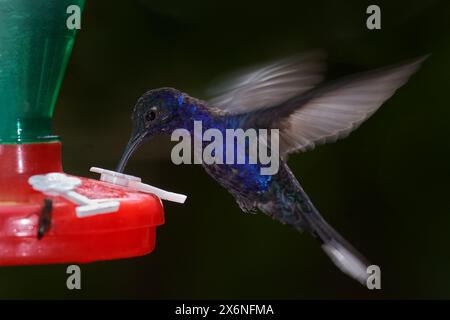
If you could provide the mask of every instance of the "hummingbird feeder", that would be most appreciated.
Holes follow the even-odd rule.
[[[70,30],[66,25],[68,7],[76,4],[82,11],[85,0],[0,0],[0,265],[21,265],[59,263],[80,263],[137,256],[149,253],[155,248],[156,226],[164,224],[164,212],[160,197],[184,202],[183,196],[169,193],[142,183],[139,178],[120,174],[97,168],[91,170],[101,174],[101,181],[69,175],[63,172],[61,158],[61,143],[57,136],[52,135],[51,126],[53,111],[67,63],[74,43],[76,30]],[[43,213],[52,219],[43,238],[37,239]]]

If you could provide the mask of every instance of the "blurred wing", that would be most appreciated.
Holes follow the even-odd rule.
[[[397,89],[407,82],[408,78],[418,69],[426,57],[421,58],[395,66],[376,70],[356,75],[310,92],[303,96],[296,97],[276,107],[256,112],[253,121],[260,127],[280,128],[280,156],[296,151],[305,151],[313,148],[317,145],[335,141],[346,136],[369,117],[388,99],[392,96]]]
[[[318,52],[314,52],[303,55],[292,57],[252,69],[229,77],[220,84],[208,90],[208,94],[216,96],[209,101],[209,105],[222,109],[230,113],[237,114],[275,106],[295,96],[303,93],[309,90],[322,81],[325,68],[324,62],[325,54]]]

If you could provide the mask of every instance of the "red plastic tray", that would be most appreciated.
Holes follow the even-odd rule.
[[[28,178],[32,175],[53,172],[62,172],[61,159],[61,144],[57,142],[45,143],[10,145],[0,145],[0,265],[13,265],[63,263],[81,263],[145,255],[155,249],[156,227],[164,223],[164,211],[160,199],[154,195],[134,192],[122,187],[95,180],[79,177],[83,184],[74,190],[92,199],[107,198],[121,199],[119,211],[90,217],[78,218],[75,213],[75,205],[66,199],[59,197],[47,197],[53,199],[52,226],[50,230],[41,240],[37,240],[38,219],[45,195],[33,190],[28,183]]]

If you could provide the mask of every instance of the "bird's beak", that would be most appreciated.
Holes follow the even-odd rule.
[[[117,167],[116,171],[122,173],[129,159],[132,154],[142,143],[143,142],[146,135],[147,134],[144,133],[140,134],[132,135],[123,153],[120,161]]]

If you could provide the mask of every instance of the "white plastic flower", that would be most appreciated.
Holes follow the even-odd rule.
[[[44,175],[37,175],[31,176],[28,180],[29,184],[33,187],[34,190],[43,192],[49,195],[57,195],[71,191],[77,186],[81,185],[81,180],[77,178],[68,176],[62,173],[49,173]]]

